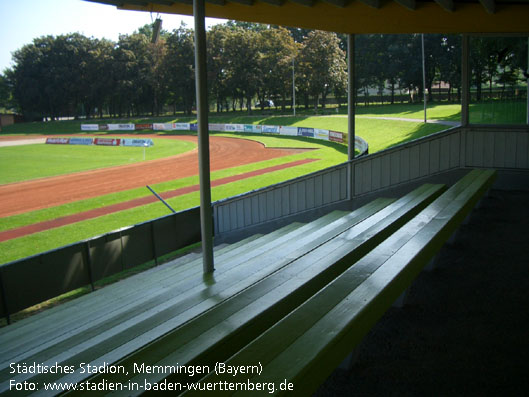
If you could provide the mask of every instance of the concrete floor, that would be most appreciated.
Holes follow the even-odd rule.
[[[494,395],[528,395],[529,388],[529,192],[508,192],[492,191],[481,207],[475,210],[470,223],[462,226],[454,244],[444,246],[437,266],[432,272],[423,272],[411,287],[405,306],[401,309],[391,308],[365,338],[360,348],[358,359],[349,371],[337,369],[317,391],[316,396],[382,396],[395,395],[418,396],[429,395],[442,396],[465,395],[477,396]]]

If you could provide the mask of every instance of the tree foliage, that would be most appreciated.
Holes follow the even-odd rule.
[[[145,25],[132,34],[120,36],[117,42],[86,37],[77,33],[36,38],[13,54],[13,67],[0,75],[0,107],[17,109],[29,119],[54,118],[69,116],[90,117],[108,115],[117,117],[148,114],[157,115],[170,110],[191,113],[195,105],[194,31],[184,25],[170,33],[162,29],[157,43],[151,43],[153,25]],[[347,36],[334,33],[230,21],[213,27],[207,32],[207,56],[209,101],[219,112],[246,108],[250,113],[257,103],[262,110],[273,102],[284,109],[291,102],[294,71],[296,92],[306,106],[325,107],[332,95],[339,106],[346,99],[347,79],[346,50]],[[421,100],[423,96],[421,35],[390,35],[370,34],[356,36],[355,70],[358,99],[368,104],[373,100],[394,102],[398,91],[407,95],[409,101]],[[521,82],[527,66],[527,39],[477,37],[472,39],[471,68],[477,98],[479,101],[485,88],[490,95],[501,86],[503,92]],[[435,93],[447,92],[449,100],[459,100],[461,80],[461,40],[459,35],[425,35],[426,88],[431,102]]]

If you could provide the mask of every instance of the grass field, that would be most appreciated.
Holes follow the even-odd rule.
[[[0,147],[0,184],[22,181],[65,174],[134,163],[143,161],[144,147],[118,147],[71,145],[57,145],[35,144],[18,146]],[[150,160],[168,157],[189,151],[196,147],[195,143],[175,140],[161,139],[154,139],[154,146],[145,149],[145,159]]]
[[[258,176],[212,188],[212,199],[217,200],[283,181],[343,162],[347,159],[347,149],[345,145],[303,138],[249,134],[233,134],[219,133],[219,135],[234,136],[260,141],[269,147],[308,147],[317,149],[263,162],[212,172],[212,180],[306,158],[313,158],[319,161]],[[167,209],[161,202],[143,206],[0,243],[0,263],[4,263],[91,237],[100,234],[167,214]],[[406,106],[389,108],[372,106],[367,109],[372,113],[362,113],[356,120],[356,133],[368,141],[372,153],[403,142],[421,137],[448,128],[440,125],[420,123],[422,108]],[[6,153],[13,151],[11,162],[24,157],[23,151],[29,151],[24,159],[29,164],[10,180],[38,177],[84,169],[98,168],[131,162],[135,157],[130,153],[121,152],[124,157],[108,159],[107,152],[101,156],[84,153],[85,158],[58,158],[50,169],[34,170],[45,167],[33,166],[46,157],[40,150],[44,145],[39,145],[39,154],[30,146],[12,147],[0,152],[0,168]],[[40,222],[149,195],[147,189],[139,188],[0,219],[0,231]],[[239,114],[210,116],[211,123],[242,123],[301,126],[330,129],[347,132],[347,118],[342,115],[324,116],[301,115],[297,117],[285,116],[248,116]],[[81,121],[72,121],[16,124],[5,128],[3,133],[20,134],[74,134],[80,132]],[[192,147],[174,147],[175,140],[156,139],[156,134],[152,133],[155,143],[154,148],[148,148],[148,158],[159,158],[192,149]],[[198,184],[198,176],[157,184],[152,187],[159,193],[187,186]],[[168,200],[172,207],[179,210],[197,205],[199,201],[198,191]],[[447,105],[443,107],[431,107],[431,117],[458,119],[459,106]],[[166,117],[162,119],[144,119],[126,120],[133,123],[147,123],[155,121],[194,122],[192,118]],[[417,123],[412,122],[366,119],[361,116],[396,116],[410,118],[419,118]],[[66,159],[68,163],[74,163],[76,168],[63,166]],[[119,119],[94,122],[119,122]],[[139,148],[130,148],[139,151],[142,159],[143,151]],[[8,179],[2,179],[1,183],[8,183]]]
[[[263,144],[278,147],[307,147],[319,149],[261,162],[213,172],[211,176],[213,180],[305,158],[317,159],[319,161],[271,173],[212,188],[212,199],[217,200],[279,182],[345,161],[347,156],[345,146],[328,142],[319,143],[309,139],[285,139],[281,137],[262,137]],[[0,243],[0,264],[51,249],[114,230],[124,226],[141,222],[167,214],[169,210],[159,202],[147,205],[39,233],[34,234]],[[59,206],[0,219],[0,230],[6,230],[48,220],[145,196],[152,195],[146,188],[139,188],[80,201]],[[173,181],[156,184],[151,186],[159,193],[179,188],[198,184],[198,175]],[[176,210],[182,210],[199,204],[199,192],[191,193],[168,200],[169,204]],[[256,136],[239,135],[256,140]]]

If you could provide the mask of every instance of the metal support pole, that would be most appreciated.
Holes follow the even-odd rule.
[[[203,259],[203,270],[204,274],[211,273],[214,271],[213,248],[213,224],[211,198],[210,167],[209,144],[208,117],[207,85],[206,54],[205,8],[205,0],[193,0],[193,10],[195,26],[195,68],[196,90],[198,143],[199,164],[200,198],[201,234],[202,239]]]
[[[461,87],[462,94],[461,95],[461,124],[463,127],[468,126],[469,122],[470,78],[469,55],[470,55],[469,40],[469,36],[466,34],[462,34],[462,58],[461,73],[462,71],[461,82],[462,86]]]
[[[352,34],[348,34],[347,49],[348,59],[347,57],[348,67],[348,159],[353,160],[355,156],[355,105],[356,101],[355,72],[355,36]]]
[[[426,73],[425,56],[424,35],[425,34],[421,34],[422,52],[422,62],[423,82],[423,92],[424,112],[424,123],[428,122],[427,121],[427,107],[426,86]]]
[[[528,39],[527,47],[528,51],[527,68],[528,77],[527,80],[527,89],[526,94],[527,98],[527,102],[526,117],[527,123],[529,126],[529,36]]]
[[[145,186],[154,194],[156,198],[162,202],[167,208],[173,212],[171,213],[176,213],[176,212],[163,198],[159,195],[148,185]]]

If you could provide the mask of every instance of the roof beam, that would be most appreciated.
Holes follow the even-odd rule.
[[[496,10],[496,7],[495,0],[480,0],[481,5],[484,7],[489,14],[494,14]]]
[[[263,1],[265,3],[277,6],[279,6],[283,5],[284,1],[285,0],[260,0]]]
[[[249,6],[252,6],[254,2],[252,1],[254,0],[231,0],[232,2],[241,4]]]
[[[453,0],[435,0],[435,2],[441,6],[444,10],[451,12],[455,11],[455,6]]]
[[[347,5],[347,0],[322,0],[324,1],[335,6],[343,8],[344,7]]]
[[[377,9],[381,7],[381,0],[359,0],[363,3],[369,6]]]
[[[313,0],[292,0],[292,2],[309,7],[311,7],[313,6],[315,1]]]
[[[417,3],[416,5],[416,0],[393,0],[397,3],[412,11],[415,11],[416,9]]]

